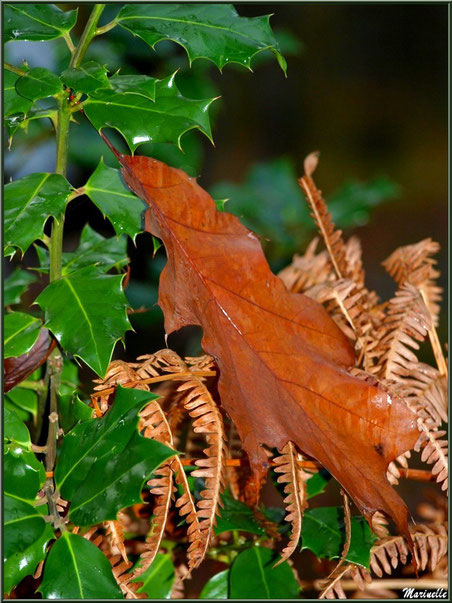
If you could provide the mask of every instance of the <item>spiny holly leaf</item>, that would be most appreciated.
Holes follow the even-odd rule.
[[[142,229],[142,224],[143,220],[142,216],[145,207],[143,202],[125,187],[121,178],[119,170],[107,166],[102,159],[84,187],[84,191],[105,216],[109,219],[118,235],[122,233],[128,234],[134,241],[136,236]]]
[[[73,252],[66,252],[62,254],[62,274],[65,276],[82,268],[90,266],[97,265],[100,270],[106,272],[115,266],[119,268],[128,262],[127,251],[127,241],[124,236],[117,238],[116,237],[106,238],[96,232],[87,224],[82,231],[78,248]],[[35,246],[40,260],[40,266],[39,271],[44,272],[49,272],[49,257],[47,251],[41,247]]]
[[[260,536],[265,535],[265,530],[260,526],[255,517],[252,510],[245,504],[235,499],[228,493],[221,494],[222,508],[221,513],[217,520],[217,524],[215,527],[215,533],[220,534],[226,531],[234,530],[238,530],[255,534]]]
[[[42,237],[45,223],[49,217],[54,216],[57,220],[63,213],[72,188],[66,179],[59,174],[49,173],[34,173],[6,185],[4,191],[5,247],[17,247],[24,253],[33,241]]]
[[[145,593],[150,599],[170,599],[175,576],[175,570],[170,555],[158,553],[152,563],[147,570],[135,578],[130,581],[143,584],[137,590],[138,593]]]
[[[42,323],[39,319],[27,314],[19,312],[13,312],[6,315],[4,321],[4,358],[20,356],[29,352],[37,340]]]
[[[14,411],[6,407],[4,409],[4,440],[14,441],[29,449],[31,442],[30,435],[28,429],[22,420],[17,415]]]
[[[15,114],[27,114],[32,105],[32,101],[18,94],[16,88],[16,83],[21,77],[11,72],[6,70],[4,72],[4,117],[6,118]]]
[[[109,81],[107,75],[107,69],[105,65],[102,65],[94,61],[88,61],[80,66],[79,68],[69,68],[63,71],[61,77],[64,83],[70,88],[77,92],[88,94],[93,92],[101,88],[110,88]]]
[[[117,93],[130,94],[135,94],[143,96],[153,101],[155,100],[156,92],[156,85],[157,79],[143,75],[116,75],[110,78],[109,82],[111,86]]]
[[[45,480],[45,472],[44,465],[37,460],[35,454],[22,444],[13,441],[5,446],[4,451],[5,487],[5,493],[19,498],[25,500],[34,501],[38,492],[43,485]]]
[[[44,568],[43,579],[38,591],[42,593],[43,599],[122,599],[123,595],[112,573],[111,565],[105,556],[94,544],[80,536],[69,532],[63,532],[51,549]]]
[[[228,569],[218,573],[211,578],[209,580],[204,586],[200,594],[199,599],[229,599],[229,578],[230,570]]]
[[[47,505],[36,507],[24,500],[6,494],[4,499],[4,590],[7,594],[27,575],[33,574],[39,562],[45,558],[48,543],[54,536],[51,526],[45,522],[43,515],[47,512]]]
[[[157,142],[176,143],[181,149],[181,139],[184,133],[192,129],[198,129],[212,140],[208,108],[215,99],[199,100],[188,99],[181,94],[177,88],[174,75],[156,82],[156,90],[155,103],[144,96],[136,94],[117,93],[113,90],[103,89],[97,91],[90,95],[84,106],[84,112],[95,128],[99,130],[105,127],[112,127],[119,131],[124,137],[132,152],[141,144],[147,142]]]
[[[46,325],[55,336],[64,349],[75,357],[80,358],[102,378],[107,369],[116,342],[124,336],[125,331],[131,328],[126,312],[127,302],[121,284],[123,276],[106,275],[99,268],[90,266],[72,273],[49,284],[35,301],[45,312]]]
[[[148,402],[156,398],[152,393],[129,389],[118,386],[114,402],[110,409],[102,418],[88,420],[78,424],[64,437],[61,453],[55,471],[55,480],[58,488],[64,498],[71,501],[70,518],[77,525],[91,525],[103,521],[115,519],[118,511],[126,507],[141,501],[141,492],[145,479],[166,459],[174,455],[175,451],[157,442],[143,437],[137,432],[138,412]]]
[[[63,88],[60,78],[46,68],[33,68],[17,80],[16,87],[17,92],[22,96],[33,101],[53,96],[61,92]]]
[[[65,434],[69,431],[79,422],[85,421],[92,418],[93,409],[83,402],[77,395],[71,394],[66,394],[59,397],[58,414],[59,412],[59,423]]]
[[[28,288],[29,285],[36,280],[36,276],[31,273],[16,267],[16,270],[8,277],[4,281],[4,306],[19,304],[22,296]]]
[[[222,4],[163,4],[145,3],[124,6],[116,17],[116,23],[142,39],[153,48],[160,40],[171,40],[179,44],[186,50],[190,63],[196,59],[203,58],[210,60],[221,70],[227,63],[237,63],[251,69],[251,60],[254,55],[264,50],[271,50],[275,55],[282,69],[286,72],[286,63],[279,51],[278,45],[270,27],[269,20],[270,16],[248,18],[240,17],[232,5]]]
[[[18,386],[13,389],[6,394],[5,401],[13,411],[25,418],[23,420],[28,420],[31,416],[35,418],[37,414],[38,398],[36,391]]]
[[[280,556],[274,551],[264,547],[255,546],[240,553],[234,561],[230,570],[229,581],[229,598],[234,599],[294,599],[299,598],[299,586],[292,570],[286,561],[276,567],[274,565]]]
[[[310,549],[317,557],[333,559],[341,556],[345,541],[344,511],[342,507],[320,507],[306,510],[303,518],[302,529],[302,549]],[[370,551],[376,539],[365,520],[362,516],[353,516],[351,520],[351,537],[350,546],[346,557],[347,561],[369,568]]]
[[[75,24],[77,17],[77,9],[75,10],[64,12],[52,4],[18,3],[5,5],[3,24],[4,24],[4,41],[16,40],[39,41],[50,40],[67,35]]]

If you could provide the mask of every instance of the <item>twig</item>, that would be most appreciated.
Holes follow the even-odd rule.
[[[20,76],[22,76],[26,75],[27,72],[20,69],[6,62],[4,62],[4,67],[5,69],[14,73]]]

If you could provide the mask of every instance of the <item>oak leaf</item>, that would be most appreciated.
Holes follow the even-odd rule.
[[[386,513],[411,542],[407,526],[407,508],[385,477],[388,463],[413,447],[418,435],[415,415],[399,398],[391,396],[380,388],[350,375],[346,370],[355,363],[355,355],[351,345],[322,306],[304,295],[290,293],[282,281],[271,272],[257,236],[245,227],[231,214],[217,211],[215,202],[196,182],[182,171],[151,158],[123,155],[114,150],[128,187],[150,206],[145,215],[145,229],[163,241],[169,259],[160,277],[159,303],[164,313],[166,334],[170,334],[185,326],[198,325],[203,328],[203,349],[215,359],[220,370],[219,389],[222,405],[235,423],[257,480],[266,472],[269,463],[261,445],[283,449],[290,440],[305,454],[321,462],[342,485],[369,522],[377,509]]]

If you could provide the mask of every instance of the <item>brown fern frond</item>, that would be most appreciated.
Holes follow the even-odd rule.
[[[351,277],[346,259],[346,248],[343,240],[341,231],[336,229],[321,193],[317,188],[311,176],[317,166],[318,158],[318,153],[311,153],[305,160],[304,166],[305,174],[298,181],[305,194],[307,202],[310,207],[312,216],[321,234],[328,251],[330,259],[332,263],[338,279]]]
[[[345,565],[337,566],[335,569],[327,578],[317,581],[317,586],[320,590],[319,599],[345,599],[347,598],[341,584],[341,580],[349,573],[351,567],[350,563]]]
[[[447,553],[448,543],[448,538],[447,531],[444,525],[417,525],[415,529],[411,530],[414,546],[415,555],[419,570],[425,570],[428,566],[432,572],[440,560]],[[407,563],[410,553],[405,539],[401,536],[390,536],[377,542],[373,547],[371,551],[370,564],[371,569],[380,579],[384,573],[390,574],[400,565],[404,565]]]
[[[184,406],[193,420],[193,429],[195,433],[203,434],[206,439],[208,446],[204,451],[206,459],[198,459],[195,463],[199,468],[192,472],[191,476],[205,478],[205,488],[201,493],[201,499],[197,505],[197,515],[199,522],[200,538],[190,544],[188,551],[189,569],[191,570],[199,566],[203,559],[211,540],[216,522],[216,516],[220,502],[220,494],[225,482],[223,474],[224,461],[227,454],[223,421],[219,410],[209,391],[200,378],[193,377],[180,385],[179,391],[185,392]]]
[[[408,460],[411,456],[411,451],[407,451],[401,455],[394,460],[390,462],[388,466],[386,475],[388,480],[392,485],[396,485],[399,483],[400,475],[399,466],[403,469],[408,469]]]
[[[419,350],[419,342],[424,340],[431,326],[430,314],[421,296],[415,287],[405,282],[390,301],[388,305],[387,312],[378,336],[379,342],[376,366],[371,370],[375,375],[389,383],[394,382],[404,383],[405,379],[412,377],[411,373],[412,369],[416,369],[418,362],[417,357],[413,350]]]
[[[106,534],[110,541],[112,552],[112,554],[121,554],[123,559],[127,564],[128,560],[125,548],[124,539],[124,530],[122,520],[124,514],[120,511],[117,515],[117,520],[113,520],[105,522]]]
[[[185,599],[185,592],[184,585],[185,579],[189,577],[189,569],[183,563],[175,567],[175,577],[171,591],[170,596],[171,599]]]
[[[373,515],[371,521],[372,526],[372,530],[379,539],[385,538],[385,537],[389,536],[388,522],[384,514],[377,510]]]
[[[329,257],[326,250],[316,253],[317,246],[319,242],[319,238],[315,237],[309,244],[303,255],[294,255],[291,264],[286,267],[277,274],[281,278],[289,291],[296,293],[302,293],[316,285],[322,284],[334,278],[334,275]]]
[[[149,388],[144,384],[135,383],[138,379],[137,375],[131,363],[120,360],[114,360],[109,366],[106,375],[104,379],[97,379],[92,381],[98,385],[93,388],[96,393],[91,396],[93,402],[100,410],[103,415],[108,409],[111,398],[111,393],[107,391],[119,384],[125,387],[131,387],[130,383],[134,383],[133,388],[145,390]],[[107,390],[105,394],[103,390]]]
[[[298,463],[299,456],[293,443],[289,441],[280,452],[282,455],[273,459],[275,464],[274,472],[282,474],[277,479],[278,483],[285,483],[284,492],[286,496],[283,501],[286,507],[286,514],[285,521],[291,524],[292,530],[288,545],[283,550],[281,554],[281,559],[274,565],[276,566],[285,561],[290,557],[297,547],[301,534],[302,518],[307,505],[307,497],[306,482],[309,476],[303,471]]]
[[[429,429],[422,420],[418,419],[418,424],[421,434],[415,446],[415,450],[419,451],[422,445],[423,447],[421,458],[422,461],[433,465],[432,474],[436,476],[437,483],[441,484],[441,488],[447,493],[448,489],[448,441],[441,438],[447,433],[444,431],[437,431]]]

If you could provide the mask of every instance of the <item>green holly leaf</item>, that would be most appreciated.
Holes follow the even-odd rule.
[[[35,68],[30,70],[24,75],[17,80],[16,87],[17,92],[22,96],[33,101],[53,96],[62,92],[63,89],[61,79],[46,68]]]
[[[73,252],[66,252],[62,254],[62,275],[65,276],[82,268],[95,265],[105,273],[115,266],[118,270],[128,262],[127,249],[127,241],[125,237],[114,237],[106,238],[96,232],[87,224],[82,231],[78,248]],[[49,272],[49,257],[47,251],[41,247],[35,246],[40,260],[40,272]]]
[[[68,11],[64,12],[52,4],[20,3],[5,5],[3,24],[4,24],[4,41],[24,40],[31,41],[41,41],[50,40],[67,35],[76,23],[77,17],[77,10]]]
[[[223,571],[222,571],[212,577],[208,581],[204,586],[200,594],[199,599],[229,599],[229,578],[230,570],[228,569]]]
[[[215,533],[220,534],[225,531],[238,530],[255,534],[260,536],[265,535],[265,531],[256,520],[252,510],[244,503],[234,499],[229,493],[222,493],[221,498],[223,505],[215,527]]]
[[[167,78],[156,82],[156,88],[155,103],[144,96],[136,94],[117,93],[113,90],[101,89],[90,95],[84,105],[84,112],[95,128],[99,130],[105,127],[111,127],[119,131],[124,137],[132,153],[141,144],[148,142],[157,142],[176,143],[181,149],[181,139],[183,134],[193,129],[198,129],[212,140],[208,108],[215,99],[197,100],[186,98],[179,91],[175,83],[175,74]]]
[[[37,340],[42,324],[40,320],[27,314],[19,312],[13,312],[6,315],[4,319],[4,358],[17,357],[29,352]]]
[[[135,578],[130,582],[143,583],[141,587],[137,589],[137,593],[145,593],[149,599],[171,599],[171,592],[175,577],[175,570],[170,555],[158,553],[152,563],[147,570]]]
[[[5,446],[4,451],[5,487],[5,493],[19,498],[22,500],[34,501],[38,492],[44,484],[45,478],[45,470],[43,464],[37,460],[35,454],[26,447],[14,441]]]
[[[30,417],[30,413],[35,418],[37,414],[38,398],[36,391],[18,386],[16,386],[6,394],[5,399],[11,409],[15,411],[18,416],[23,420],[28,421]]]
[[[59,391],[61,395],[71,395],[77,390],[79,382],[78,375],[78,368],[76,364],[65,359],[63,366],[63,370],[61,375]]]
[[[292,570],[287,561],[273,568],[279,557],[275,551],[263,547],[255,546],[240,553],[234,561],[230,570],[229,583],[229,598],[234,599],[299,599],[299,586]]]
[[[308,499],[313,497],[319,494],[323,493],[331,478],[331,475],[327,471],[322,469],[317,473],[311,475],[306,482],[307,493]]]
[[[101,88],[111,88],[107,75],[107,69],[105,65],[102,65],[94,61],[88,61],[76,69],[74,68],[69,68],[63,71],[61,77],[64,83],[70,88],[77,92],[88,94],[93,92]]]
[[[127,302],[121,284],[123,276],[106,275],[99,268],[90,266],[71,273],[49,284],[35,300],[45,312],[46,326],[50,329],[64,349],[75,357],[80,358],[101,377],[106,373],[116,342],[123,338],[125,331],[131,328],[126,312]]]
[[[4,440],[14,441],[18,444],[30,449],[31,442],[30,435],[27,427],[14,411],[5,407],[4,410]]]
[[[156,398],[152,393],[128,389],[118,386],[114,402],[108,412],[101,418],[88,420],[78,424],[65,436],[55,472],[55,482],[62,496],[71,502],[69,517],[77,525],[91,525],[103,521],[115,519],[118,511],[141,501],[141,490],[146,479],[164,460],[174,455],[175,451],[154,440],[146,439],[137,432],[138,412],[146,403]]]
[[[115,20],[121,26],[142,39],[153,48],[160,40],[170,40],[179,44],[186,50],[190,63],[199,58],[204,58],[213,62],[220,70],[228,63],[237,63],[250,69],[253,56],[262,51],[269,50],[274,53],[282,69],[286,72],[286,63],[280,52],[269,23],[270,15],[250,18],[240,17],[231,4],[162,4],[146,3],[139,4],[125,5],[120,11]]]
[[[16,267],[16,270],[8,277],[4,280],[4,305],[6,306],[19,304],[22,296],[28,288],[31,283],[36,281],[36,276],[29,272]]]
[[[45,522],[42,513],[48,512],[46,505],[37,508],[25,500],[5,494],[4,500],[4,591],[8,593],[27,575],[33,574],[39,562],[45,559],[48,543],[54,536],[51,526]]]
[[[313,509],[309,509],[305,511],[302,524],[302,549],[309,549],[318,557],[332,559],[341,557],[345,541],[344,511],[342,507],[321,507]],[[369,568],[370,551],[377,537],[371,531],[365,519],[361,516],[352,516],[351,521],[351,538],[349,550],[346,557],[347,561]]]
[[[78,422],[82,422],[92,418],[93,409],[86,404],[76,395],[68,394],[59,396],[58,414],[59,412],[59,423],[65,434],[72,429]]]
[[[19,95],[16,89],[16,83],[21,77],[9,71],[5,70],[4,73],[4,117],[6,118],[15,114],[27,114],[33,103],[29,99]]]
[[[51,549],[44,568],[43,579],[38,591],[42,593],[43,599],[122,599],[123,595],[113,575],[111,566],[105,555],[91,542],[76,534],[64,531]]]
[[[93,202],[110,221],[118,235],[124,233],[129,235],[134,241],[138,233],[142,231],[142,215],[145,209],[145,205],[143,201],[137,197],[126,188],[122,181],[119,170],[107,166],[102,159],[84,187],[84,191]]]
[[[143,96],[153,101],[155,100],[156,92],[156,83],[158,79],[143,75],[116,75],[109,79],[109,85],[119,94],[135,94]]]
[[[4,189],[4,209],[5,247],[17,247],[24,253],[33,241],[41,237],[44,232],[44,226],[48,218],[52,216],[58,219],[64,212],[72,187],[64,177],[59,174],[47,173],[34,173],[6,185]]]

